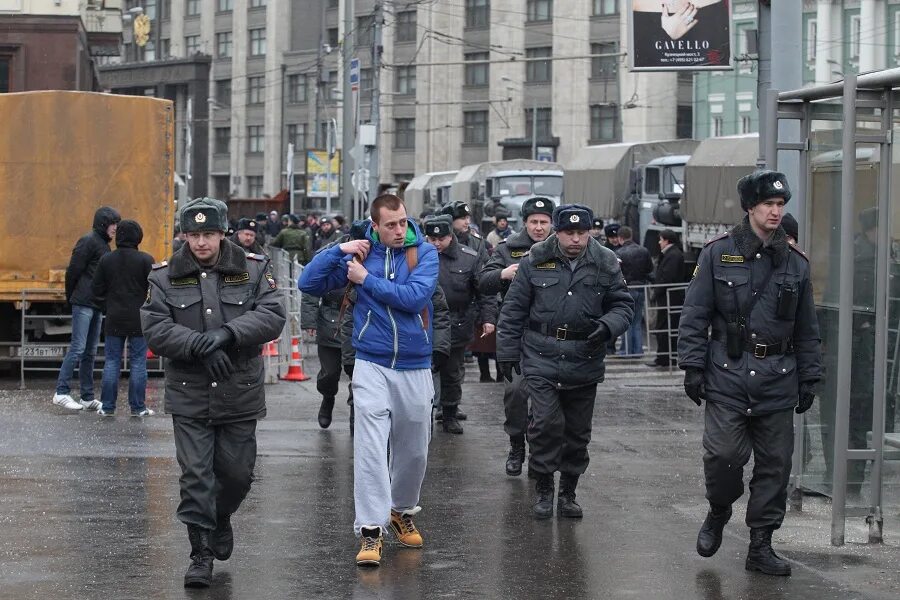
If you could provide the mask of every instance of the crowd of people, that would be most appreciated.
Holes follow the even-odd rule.
[[[704,469],[710,510],[697,538],[697,553],[711,557],[718,549],[734,502],[743,494],[742,471],[752,452],[756,459],[746,522],[752,533],[746,568],[774,575],[790,575],[790,566],[772,551],[771,535],[783,518],[793,442],[790,413],[810,408],[821,373],[819,341],[806,258],[788,238],[780,222],[790,191],[783,174],[764,171],[743,178],[738,187],[746,217],[728,234],[710,241],[701,253],[678,318],[668,287],[683,289],[684,263],[674,231],[660,231],[657,264],[628,227],[602,223],[588,207],[534,196],[521,206],[521,231],[509,228],[509,213],[497,212],[493,230],[485,237],[472,225],[469,205],[455,201],[414,221],[399,196],[383,194],[372,201],[369,218],[349,226],[339,217],[260,215],[230,223],[225,202],[199,197],[179,209],[181,244],[167,261],[157,263],[139,250],[141,227],[106,206],[96,212],[93,231],[76,242],[66,280],[67,297],[73,308],[73,340],[60,373],[53,404],[113,415],[122,348],[128,343],[130,358],[149,349],[166,359],[165,410],[172,416],[182,495],[176,516],[187,526],[192,558],[183,581],[188,588],[210,586],[214,560],[228,560],[235,545],[231,518],[250,490],[256,458],[256,422],[266,414],[260,347],[280,334],[287,320],[263,244],[284,249],[304,265],[297,284],[303,294],[302,326],[316,336],[321,367],[315,384],[321,396],[318,425],[329,428],[342,371],[350,377],[351,433],[354,438],[354,531],[361,543],[355,559],[360,566],[380,565],[388,530],[403,547],[423,548],[424,537],[416,524],[436,409],[444,433],[462,435],[465,415],[460,409],[467,348],[478,355],[483,381],[492,353],[504,391],[505,431],[511,444],[504,468],[509,476],[520,476],[525,466],[535,487],[532,516],[562,518],[583,518],[575,491],[588,466],[594,404],[608,353],[642,354],[644,286],[656,280],[650,299],[657,305],[657,367],[675,360],[685,372],[684,391],[698,406],[706,400]],[[106,314],[107,363],[99,402],[93,398],[91,375],[102,313]],[[134,416],[152,415],[144,402],[145,363],[133,359],[129,401]],[[81,377],[81,399],[75,402],[67,386],[77,363]]]

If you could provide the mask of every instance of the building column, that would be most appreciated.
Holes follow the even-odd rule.
[[[832,57],[832,47],[834,46],[831,23],[832,19],[832,0],[818,0],[816,8],[816,25],[817,29],[816,40],[815,80],[817,84],[827,83],[835,79],[831,71],[837,67],[828,62]]]
[[[266,8],[266,49],[265,66],[266,70],[265,109],[265,127],[263,189],[274,195],[285,187],[281,176],[286,167],[286,157],[287,147],[283,122],[285,97],[282,90],[286,84],[283,66],[283,57],[281,49],[290,47],[289,33],[291,2],[269,2]]]
[[[860,7],[860,20],[861,24],[859,66],[860,73],[884,68],[885,58],[884,49],[886,42],[888,30],[892,31],[892,27],[878,27],[873,24],[884,22],[886,12],[883,0],[861,0]]]
[[[248,197],[248,190],[246,175],[247,135],[247,101],[248,95],[247,64],[247,46],[249,42],[247,22],[247,0],[235,0],[232,15],[232,90],[230,171],[232,179],[231,189],[236,191],[236,197]],[[236,184],[236,177],[240,178],[240,183]],[[269,131],[263,132],[268,135]]]
[[[562,60],[553,62],[553,90],[566,90],[552,95],[552,133],[560,138],[560,144],[557,150],[556,160],[566,165],[587,143],[590,133],[589,82],[591,70],[591,58],[577,60]],[[553,56],[576,56],[588,53],[590,49],[590,44],[585,44],[583,40],[590,40],[591,2],[574,3],[565,14],[566,19],[553,19]],[[525,137],[530,137],[531,133],[527,132]]]

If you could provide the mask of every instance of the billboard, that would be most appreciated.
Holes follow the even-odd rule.
[[[628,17],[629,67],[634,71],[713,70],[731,70],[733,58],[731,44],[731,0],[629,0]]]
[[[336,151],[330,162],[330,185],[326,184],[329,180],[328,153],[323,150],[308,150],[306,164],[307,188],[307,197],[316,198],[326,198],[330,189],[330,197],[335,197],[339,196],[340,176],[340,151]]]

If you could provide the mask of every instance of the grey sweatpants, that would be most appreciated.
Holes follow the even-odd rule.
[[[430,369],[398,371],[357,358],[352,379],[353,399],[355,410],[354,469],[355,532],[358,536],[362,527],[381,527],[386,530],[392,508],[398,511],[410,510],[417,506],[427,464],[428,447],[431,435],[431,412],[434,389]],[[390,461],[388,461],[388,445],[390,441]]]

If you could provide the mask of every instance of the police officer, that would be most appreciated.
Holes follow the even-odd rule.
[[[532,508],[534,516],[540,520],[553,515],[554,473],[561,472],[557,513],[559,517],[582,518],[582,510],[574,498],[579,476],[586,471],[593,409],[597,385],[603,378],[606,341],[626,331],[633,314],[633,302],[628,292],[615,254],[596,242],[589,234],[593,215],[588,207],[569,203],[553,210],[552,222],[556,233],[532,247],[528,256],[523,258],[502,304],[498,328],[498,359],[501,371],[509,382],[513,379],[513,370],[523,375],[531,400],[531,421],[527,432],[530,449],[529,475],[536,479],[537,498]]]
[[[495,330],[497,308],[495,296],[480,293],[478,287],[478,274],[482,265],[476,251],[459,243],[454,236],[450,218],[445,215],[426,218],[424,231],[429,242],[438,249],[440,266],[438,283],[444,292],[450,310],[451,326],[451,349],[448,359],[440,368],[440,398],[443,431],[454,434],[462,434],[463,430],[457,415],[461,394],[461,387],[465,372],[464,356],[465,348],[474,338],[477,323],[481,324],[480,335],[487,336]]]
[[[466,246],[476,251],[481,265],[487,261],[489,249],[484,239],[479,232],[470,228],[471,212],[468,204],[461,201],[453,201],[444,206],[439,213],[445,215],[449,215],[452,220],[452,228],[455,235],[456,239],[461,245]]]
[[[524,229],[511,235],[497,246],[479,276],[479,287],[484,294],[499,294],[504,298],[518,269],[520,261],[527,255],[534,244],[545,240],[551,233],[551,220],[554,207],[553,201],[544,197],[535,197],[524,201],[521,210],[521,218],[524,225]],[[505,416],[504,429],[510,439],[510,448],[505,467],[507,475],[520,476],[525,458],[525,436],[527,425],[528,401],[528,393],[521,374],[515,374],[512,382],[507,382],[504,392],[504,408]]]
[[[251,219],[243,218],[239,220],[234,233],[230,238],[230,240],[241,247],[246,253],[264,254],[263,248],[257,237],[257,223]]]
[[[604,229],[604,221],[601,219],[595,217],[592,221],[591,236],[597,241],[602,243],[603,239]]]
[[[615,251],[621,246],[620,241],[618,236],[620,228],[619,224],[614,223],[604,226],[604,232],[606,239],[605,247],[611,250]]]
[[[285,324],[285,313],[265,256],[247,253],[224,237],[227,226],[227,207],[219,201],[203,197],[187,203],[181,210],[180,221],[187,238],[185,245],[166,262],[152,266],[147,298],[141,310],[142,327],[150,349],[167,359],[165,387],[165,410],[172,415],[177,459],[182,470],[180,481],[181,499],[176,516],[187,525],[191,549],[191,563],[183,579],[186,587],[208,587],[212,577],[213,559],[228,560],[234,546],[231,519],[250,489],[256,457],[256,422],[266,414],[261,345],[279,336]]]
[[[696,540],[699,555],[711,557],[721,545],[723,528],[732,514],[731,504],[743,494],[743,468],[753,451],[755,464],[746,516],[751,538],[745,568],[773,575],[790,575],[791,567],[771,550],[771,534],[783,521],[793,447],[793,408],[799,414],[809,409],[814,399],[814,386],[821,376],[820,342],[808,261],[796,247],[789,244],[780,225],[785,204],[792,196],[784,174],[772,171],[758,171],[737,182],[742,208],[749,214],[728,233],[709,242],[699,255],[692,282],[688,288],[680,322],[678,346],[679,366],[685,370],[685,392],[699,406],[705,398],[704,467],[709,511]]]

